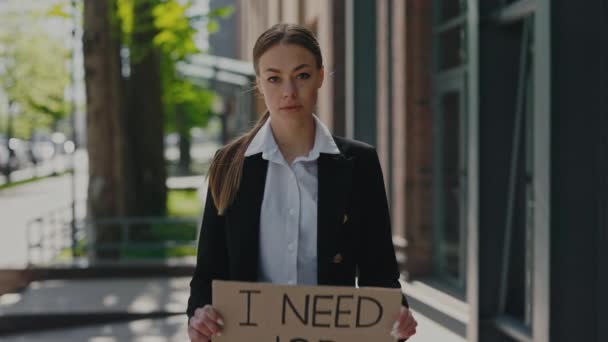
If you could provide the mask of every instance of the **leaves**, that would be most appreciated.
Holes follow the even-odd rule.
[[[123,39],[122,40],[125,45],[130,46],[130,37],[133,32],[134,20],[134,5],[133,0],[116,0],[116,11],[115,15],[114,22],[119,24]]]
[[[209,33],[214,33],[218,31],[219,31],[219,24],[218,22],[214,20],[210,20],[207,24],[207,29]]]
[[[234,6],[227,6],[218,8],[212,10],[208,15],[211,18],[220,18],[225,19],[231,16],[234,12]]]
[[[20,110],[14,121],[16,137],[28,138],[34,128],[48,128],[55,124],[58,120],[67,116],[70,111],[70,105],[64,95],[67,88],[70,83],[70,77],[67,65],[70,54],[65,45],[64,41],[50,35],[40,25],[33,25],[27,20],[32,20],[31,13],[20,13],[1,17],[0,34],[0,87],[10,101],[19,105]],[[47,11],[55,15],[59,13],[60,7]]]
[[[206,22],[206,27],[209,33],[217,32],[219,28],[218,19],[226,18],[233,14],[234,7],[230,6],[213,9],[206,15],[190,15],[192,2],[176,0],[115,0],[117,5],[116,20],[119,23],[124,44],[131,52],[131,63],[137,63],[147,53],[153,50],[161,51],[161,66],[163,101],[165,109],[166,127],[169,132],[175,131],[175,113],[178,106],[185,119],[185,124],[189,127],[204,126],[212,114],[211,109],[214,98],[214,93],[185,79],[178,77],[175,65],[192,55],[201,52],[194,43],[197,32],[194,24],[198,21]],[[151,45],[143,45],[136,42],[133,36],[147,32],[155,32]]]
[[[56,17],[67,18],[65,19],[71,18],[71,14],[66,11],[65,9],[65,5],[61,3],[58,3],[53,5],[50,9],[45,12],[46,16]]]
[[[153,9],[154,21],[155,26],[159,32],[154,39],[154,43],[167,55],[173,60],[176,61],[185,59],[188,55],[200,52],[196,47],[194,40],[197,31],[191,25],[186,13],[192,4],[188,2],[183,5],[174,0],[159,4]]]

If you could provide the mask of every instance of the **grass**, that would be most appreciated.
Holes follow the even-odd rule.
[[[184,245],[169,247],[142,248],[128,247],[120,250],[121,260],[148,259],[163,259],[171,257],[196,256],[196,248],[185,244],[196,240],[198,224],[185,222],[186,223],[158,223],[144,228],[146,232],[145,237],[140,234],[135,240],[139,242],[152,243],[159,242],[174,241],[178,243],[184,243]],[[202,203],[199,198],[196,190],[169,190],[167,198],[167,216],[174,218],[196,218],[200,216],[202,211]],[[64,248],[58,257],[59,260],[68,260],[71,256],[71,250],[68,248]],[[80,241],[76,250],[77,256],[85,256],[84,241]]]
[[[167,217],[187,218],[200,217],[202,210],[202,203],[196,190],[169,190],[167,196]],[[186,243],[196,240],[197,230],[196,223],[161,223],[150,226],[149,242],[156,242],[173,241]],[[175,247],[163,248],[164,247],[143,249],[127,248],[121,251],[121,258],[126,259],[160,259],[170,257],[175,257],[192,256],[196,255],[196,248],[191,246],[173,246]]]
[[[197,217],[201,214],[202,208],[202,203],[198,196],[197,190],[169,190],[167,196],[167,208],[169,217]]]
[[[152,248],[141,250],[143,249],[136,249],[128,248],[121,250],[121,260],[146,259],[161,259],[173,257],[183,257],[192,256],[196,255],[196,248],[189,246],[176,246],[169,248]]]

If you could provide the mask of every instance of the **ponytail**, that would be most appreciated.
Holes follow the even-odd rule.
[[[268,120],[270,113],[266,112],[257,122],[255,126],[250,131],[228,144],[218,152],[211,163],[208,176],[209,178],[209,191],[211,191],[212,198],[220,216],[224,215],[227,208],[231,205],[234,200],[240,184],[245,156],[245,153],[251,142],[260,129]]]

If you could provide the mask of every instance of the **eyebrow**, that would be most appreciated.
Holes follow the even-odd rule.
[[[307,64],[302,64],[294,68],[292,72],[293,72],[297,71],[306,67],[311,67],[311,65]],[[278,69],[274,68],[268,68],[264,71],[269,72],[273,72],[278,73],[282,72]]]

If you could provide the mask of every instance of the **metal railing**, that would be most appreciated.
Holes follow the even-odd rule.
[[[179,75],[197,84],[203,85],[215,91],[221,99],[222,107],[219,111],[224,129],[223,138],[224,143],[248,130],[257,119],[255,91],[254,87],[256,74],[251,62],[216,56],[201,54],[190,57],[187,61],[178,63],[177,68]]]
[[[73,220],[71,206],[67,206],[53,211],[29,221],[26,228],[27,256],[27,262],[29,266],[46,266],[67,263],[90,263],[103,261],[97,254],[112,252],[116,258],[111,261],[121,261],[137,259],[139,255],[155,251],[162,258],[166,258],[168,253],[181,248],[190,249],[182,252],[186,254],[196,248],[200,218],[196,217],[123,217],[96,219],[77,218]],[[94,232],[104,230],[112,230],[112,238],[107,241],[99,241]],[[182,237],[178,238],[173,237],[174,233],[181,233]],[[140,258],[155,259],[145,255]]]

